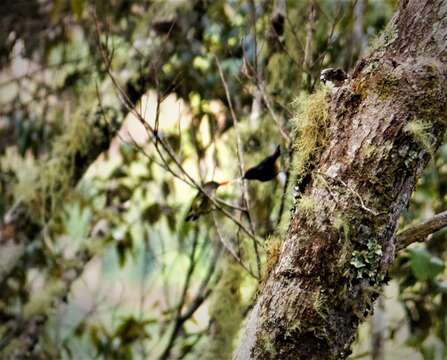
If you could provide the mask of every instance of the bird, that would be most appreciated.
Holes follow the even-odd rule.
[[[268,156],[255,166],[250,168],[243,174],[242,179],[249,180],[257,180],[263,182],[269,181],[275,178],[279,171],[279,168],[276,162],[281,153],[279,144],[275,150],[273,154]]]
[[[339,68],[327,68],[322,70],[320,76],[320,80],[322,83],[330,88],[340,87],[343,84],[347,77],[346,73],[341,69]]]
[[[198,219],[202,215],[209,213],[212,209],[213,205],[209,198],[214,195],[215,191],[221,186],[228,184],[231,181],[227,181],[219,182],[211,181],[202,185],[203,192],[201,191],[198,192],[192,201],[190,208],[187,215],[185,219],[187,222],[191,220],[194,221]]]

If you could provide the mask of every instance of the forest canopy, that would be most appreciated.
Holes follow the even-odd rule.
[[[250,310],[276,265],[294,212],[311,216],[319,204],[297,184],[305,182],[316,152],[330,142],[329,125],[333,91],[319,78],[325,68],[343,69],[348,77],[362,70],[360,59],[372,53],[392,36],[386,26],[399,6],[394,0],[177,0],[151,1],[19,0],[0,3],[0,353],[1,359],[230,359],[237,348]],[[374,308],[359,327],[350,359],[391,359],[407,356],[412,359],[440,360],[447,358],[447,281],[445,265],[447,247],[446,226],[447,180],[447,145],[433,141],[432,124],[427,119],[413,119],[402,130],[408,142],[429,154],[428,162],[399,221],[397,234],[406,246],[396,249],[396,257],[377,299]],[[379,243],[370,240],[364,252],[354,250],[347,262],[361,282],[375,272],[383,252]],[[390,76],[376,81],[380,100],[386,100],[401,85]],[[348,184],[335,184],[358,200],[363,212],[376,214]],[[352,235],[342,215],[335,224],[342,239]],[[325,322],[325,295],[313,300]],[[313,173],[320,185],[329,189],[332,179]],[[366,158],[378,151],[372,145],[361,149]],[[364,84],[358,83],[358,101],[363,100]],[[417,225],[429,221],[421,233]]]

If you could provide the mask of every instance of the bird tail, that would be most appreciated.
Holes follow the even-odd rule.
[[[275,150],[274,155],[276,158],[280,156],[281,152],[280,144],[279,146],[278,144]]]

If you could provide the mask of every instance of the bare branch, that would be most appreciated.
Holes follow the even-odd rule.
[[[408,227],[397,233],[397,250],[401,250],[405,248],[414,242],[425,241],[428,236],[442,229],[447,226],[447,211],[444,211],[421,223],[414,225]]]

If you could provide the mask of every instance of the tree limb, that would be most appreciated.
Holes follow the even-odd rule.
[[[447,226],[447,211],[444,211],[423,222],[418,224],[412,225],[404,229],[397,234],[397,250],[401,250],[405,248],[414,242],[425,241],[428,236],[442,229]]]

